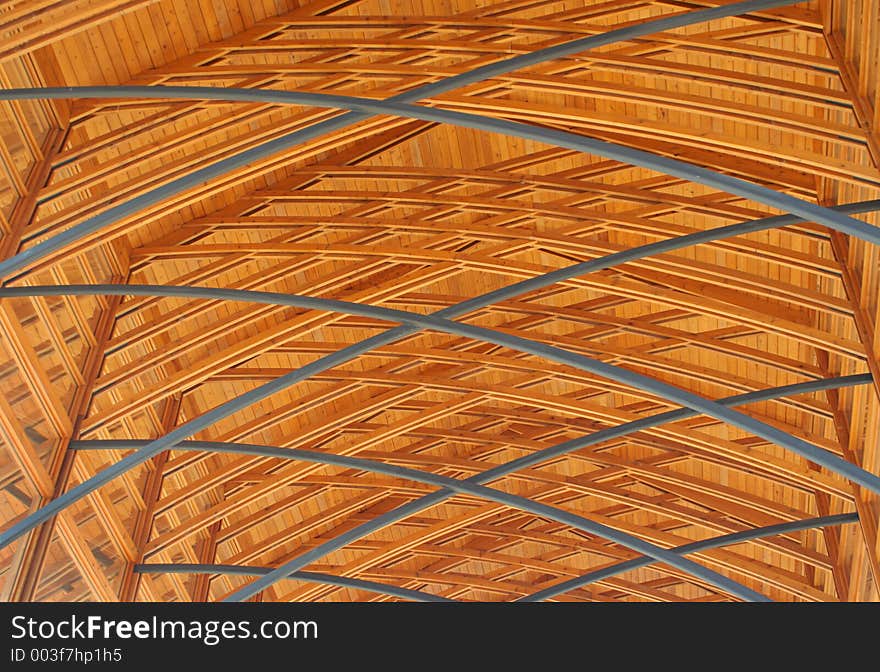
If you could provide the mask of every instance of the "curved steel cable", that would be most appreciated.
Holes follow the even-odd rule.
[[[108,225],[213,179],[316,138],[370,118],[373,113],[353,111],[290,133],[238,153],[192,172],[107,210],[6,260],[0,261],[0,281],[14,272]],[[389,98],[387,103],[409,103],[450,91],[462,86],[511,72],[523,67],[656,33],[712,20],[796,4],[803,0],[748,0],[717,7],[689,12],[640,23],[516,56],[422,86]],[[9,91],[4,91],[0,99],[10,100]]]
[[[712,538],[673,548],[673,552],[684,555],[791,532],[835,526],[858,522],[858,513],[850,513],[825,516],[778,524],[742,531]],[[301,580],[362,589],[422,601],[456,601],[425,592],[337,575],[297,571],[286,577]],[[628,571],[653,564],[653,558],[635,558],[571,579],[518,599],[514,602],[536,602],[551,598],[591,583],[597,582]],[[134,571],[140,573],[193,573],[262,576],[271,572],[274,568],[223,564],[152,563],[134,565]]]
[[[742,542],[791,532],[857,522],[859,518],[858,513],[848,513],[808,519],[737,532],[676,547],[670,550],[676,553],[684,555]],[[630,560],[614,564],[559,583],[516,600],[516,602],[534,602],[546,600],[577,588],[635,569],[651,565],[655,562],[649,558],[635,558]]]
[[[584,152],[638,166],[698,183],[773,207],[872,243],[880,245],[880,228],[841,213],[750,182],[678,160],[573,133],[455,111],[329,94],[208,87],[118,86],[114,87],[75,87],[32,89],[13,89],[0,91],[0,100],[93,97],[116,98],[166,98],[203,99],[257,102],[293,103],[362,111],[371,114],[385,114],[431,121],[508,135]],[[112,214],[120,208],[132,215],[129,205],[154,193],[150,192],[51,237],[0,263],[0,279],[119,218]]]
[[[471,482],[482,484],[559,455],[673,421],[695,417],[696,413],[688,409],[670,411],[609,428],[538,451],[532,454],[495,467],[466,479]],[[285,570],[296,571],[330,553],[383,528],[442,502],[454,494],[455,490],[445,489],[428,495],[381,515],[321,544],[286,564]],[[775,399],[780,397],[868,383],[873,379],[868,373],[850,376],[812,381],[742,394],[719,400],[718,404],[735,405]],[[179,444],[180,449],[254,454],[263,456],[287,458],[292,456],[291,450],[277,447],[204,441],[184,441]],[[70,447],[75,450],[122,449],[142,449],[150,441],[115,439],[71,442]]]
[[[296,571],[284,578],[356,589],[422,602],[456,602],[454,600],[426,592],[373,581],[317,572]],[[262,576],[273,570],[269,567],[248,566],[227,564],[182,563],[143,563],[134,565],[133,571],[140,574],[224,574],[246,576]]]
[[[338,300],[261,291],[178,286],[146,285],[66,285],[10,287],[0,289],[0,296],[90,295],[95,294],[155,296],[174,296],[256,302],[337,312],[407,324],[413,327],[438,331],[495,344],[571,366],[657,396],[728,423],[791,451],[880,495],[880,477],[828,451],[765,423],[683,389],[628,369],[543,343],[486,328],[428,315]],[[226,402],[200,417],[190,421],[143,449],[147,457],[170,446],[169,437],[185,434],[184,438],[245,407],[266,396],[265,389],[299,373],[322,359]],[[106,469],[25,518],[0,537],[0,548],[53,514],[43,509],[56,509],[55,503],[67,498],[65,507],[117,475],[101,476],[114,469],[115,465]],[[349,346],[323,359],[328,359],[353,347]]]
[[[570,526],[604,538],[670,565],[701,579],[722,590],[747,601],[770,602],[767,597],[717,572],[627,533],[559,508],[482,485],[470,480],[460,480],[436,474],[362,458],[331,454],[301,449],[291,449],[251,444],[238,443],[215,446],[215,450],[275,457],[344,467],[379,473],[437,486],[443,491],[448,490],[489,500]],[[254,590],[255,585],[268,581],[268,585],[286,577],[295,569],[287,571],[279,567],[225,599],[229,601],[243,600],[265,587]],[[207,444],[211,442],[195,442],[191,445]]]

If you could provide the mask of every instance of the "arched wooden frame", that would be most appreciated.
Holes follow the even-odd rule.
[[[584,437],[574,439],[490,469],[467,480],[477,483],[485,483],[559,455],[616,438],[668,422],[693,417],[698,414],[687,409],[679,409],[598,431]],[[262,581],[271,575],[275,582],[334,551],[387,526],[440,503],[455,494],[456,490],[448,488],[403,505],[328,541],[284,564],[283,568],[287,573],[282,576],[282,567],[263,575]],[[816,391],[869,383],[871,379],[869,373],[832,379],[814,381],[753,392],[718,400],[721,405],[738,405]],[[234,452],[294,459],[299,453],[313,459],[326,459],[327,463],[336,463],[362,468],[366,461],[346,457],[328,456],[310,451],[294,451],[276,447],[197,441],[184,441],[178,447],[222,452]],[[143,449],[150,442],[133,440],[78,441],[71,444],[71,449]],[[246,588],[255,591],[252,584]]]
[[[606,259],[587,262],[518,283],[438,312],[433,317],[344,302],[263,292],[203,288],[114,286],[18,287],[0,289],[0,296],[87,294],[101,293],[118,294],[182,295],[268,302],[339,311],[404,322],[401,326],[331,354],[228,402],[149,444],[52,501],[0,535],[0,547],[8,544],[103,484],[216,421],[322,370],[330,368],[370,350],[415,332],[421,326],[493,342],[575,366],[654,393],[736,425],[796,452],[875,491],[880,491],[880,478],[826,451],[777,429],[680,389],[638,374],[550,346],[481,328],[437,318],[438,315],[459,315],[479,307],[484,300],[499,301],[511,295],[563,280],[566,273],[584,274],[585,263],[602,268],[658,252],[659,245],[683,247],[694,242],[693,236],[729,236],[744,231],[777,226],[789,220],[777,217],[733,225],[716,230],[642,246],[614,255],[611,261]],[[261,578],[252,585],[269,584],[283,575],[280,567],[276,573]],[[867,207],[858,203],[852,208]]]
[[[355,589],[421,602],[452,602],[456,601],[424,591],[415,590],[378,582],[318,572],[297,571],[287,576],[297,580]],[[141,574],[221,574],[244,576],[263,576],[271,572],[273,568],[223,564],[184,564],[142,563],[134,566],[134,572]],[[827,525],[841,523],[828,522]]]
[[[853,513],[819,517],[762,527],[712,538],[673,548],[673,552],[684,555],[743,542],[792,532],[854,523],[858,521],[858,515]],[[285,577],[298,580],[359,589],[417,601],[454,601],[426,592],[343,576],[301,571],[295,571]],[[643,557],[617,563],[562,582],[551,587],[531,594],[514,601],[521,602],[532,602],[543,601],[595,582],[601,581],[632,570],[650,565],[653,561],[649,558]],[[187,563],[142,563],[135,566],[134,571],[143,574],[164,574],[168,573],[189,574],[224,574],[246,576],[266,576],[274,568],[225,564]]]
[[[380,102],[344,96],[244,90],[238,93],[242,100],[313,101],[304,103],[351,109],[348,113],[264,143],[197,170],[91,218],[0,263],[0,279],[122,217],[129,215],[192,187],[267,156],[296,146],[321,135],[340,129],[378,114],[386,113],[451,123],[456,119],[504,133],[505,129],[530,131],[529,125],[485,119],[462,113],[414,108],[407,104],[531,65],[661,31],[775,7],[797,4],[797,0],[747,0],[741,2],[681,14],[641,23],[513,57],[422,86]],[[745,189],[745,196],[842,230],[860,232],[880,243],[880,236],[863,222],[845,217],[836,217],[826,209],[744,181],[669,159],[661,159],[659,170],[669,172],[683,169],[687,179],[695,179],[694,175],[718,181],[733,194]],[[171,97],[173,88],[178,88],[180,97],[192,96],[198,87],[77,87],[81,91],[91,91],[91,97],[100,96],[124,97],[126,89],[140,92],[134,95],[153,96],[159,88]],[[9,100],[51,96],[50,89],[43,89],[41,94],[26,90],[0,92],[0,98]],[[534,139],[550,138],[551,144],[560,144],[559,139],[569,135],[574,140],[581,136],[548,130],[548,135],[539,132]],[[630,159],[660,159],[650,154],[618,146]],[[201,95],[208,97],[230,95],[229,90],[205,89]],[[72,97],[75,91],[73,87],[56,91],[57,97]],[[614,144],[592,141],[593,149]]]
[[[783,4],[791,4],[789,3],[772,3],[776,5]],[[871,235],[870,231],[866,233],[868,234],[867,235],[871,236],[869,235]],[[849,220],[852,221],[857,222],[859,221],[857,220]],[[859,222],[860,224],[864,224],[860,222]],[[8,260],[11,261],[13,260]],[[683,23],[682,25],[684,25]]]
[[[219,100],[308,105],[358,111],[364,117],[383,114],[453,125],[518,137],[608,158],[689,180],[774,207],[808,221],[814,221],[837,231],[880,245],[880,228],[838,212],[747,181],[682,161],[573,133],[449,110],[423,107],[409,104],[330,94],[207,87],[131,86],[75,87],[32,89],[11,89],[0,92],[0,100],[68,98],[118,98]],[[124,202],[0,262],[0,277],[7,277],[120,219],[242,165],[287,147],[274,145],[299,133],[299,144],[315,137],[320,123],[240,153],[209,166],[189,173],[167,184]],[[269,145],[273,145],[273,151],[263,151]],[[328,121],[344,119],[347,114]]]

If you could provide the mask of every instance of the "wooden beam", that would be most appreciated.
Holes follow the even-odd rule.
[[[64,492],[69,476],[75,467],[76,453],[68,449],[69,442],[78,438],[81,424],[89,409],[92,390],[104,357],[103,343],[108,339],[113,327],[116,309],[122,297],[111,297],[106,308],[101,314],[95,328],[96,344],[89,350],[83,369],[84,383],[77,388],[72,405],[72,426],[69,434],[61,440],[53,465],[52,474],[47,476],[53,484],[45,496],[46,500],[54,499]],[[50,522],[40,527],[38,532],[28,538],[28,550],[23,556],[20,572],[16,579],[13,593],[17,599],[27,601],[33,598],[52,535],[54,524]],[[112,509],[98,505],[90,501],[110,538],[125,559],[130,553],[131,542]]]
[[[32,449],[25,436],[16,434],[16,426],[7,424],[5,432],[16,456],[44,501],[54,498],[63,490],[62,482],[66,480],[64,462],[72,463],[74,454],[66,450],[67,443],[75,436],[75,425],[48,378],[33,347],[29,341],[10,306],[0,305],[0,329],[6,338],[8,351],[21,371],[26,383],[55,433],[62,438],[48,470],[37,457],[31,457]],[[0,259],[16,253],[21,238],[36,209],[38,191],[49,179],[53,160],[64,142],[65,132],[60,129],[51,130],[46,140],[43,158],[28,177],[28,192],[17,204],[11,217],[12,231],[0,241]],[[9,580],[11,599],[32,600],[42,571],[45,554],[54,530],[54,524],[47,524],[23,542],[23,549],[14,572]],[[102,599],[108,599],[112,592],[93,556],[83,544],[82,538],[69,513],[59,518],[59,535],[75,565],[95,595]],[[90,396],[90,385],[85,382],[78,388],[72,403],[73,415],[79,423]],[[93,349],[87,358],[84,368],[92,383],[97,376],[102,354]],[[8,423],[14,423],[15,416],[5,401],[1,414]],[[122,540],[117,546],[126,546]]]
[[[142,575],[134,571],[135,565],[143,562],[145,549],[153,529],[155,505],[160,500],[164,475],[164,466],[168,459],[169,451],[163,451],[148,462],[149,474],[144,485],[143,494],[145,509],[139,513],[132,535],[136,549],[135,556],[126,564],[119,592],[119,600],[123,602],[133,602],[137,595]],[[166,400],[162,416],[162,425],[161,430],[163,434],[170,432],[177,424],[182,397],[180,394],[174,394]]]
[[[831,231],[831,243],[833,251],[842,269],[842,278],[847,297],[853,306],[853,323],[867,353],[866,363],[872,374],[875,403],[880,403],[880,340],[873,320],[867,309],[861,289],[861,282],[850,266],[849,243],[847,236]],[[878,509],[880,509],[880,498],[861,488],[854,488],[853,496],[860,516],[860,528],[864,544],[865,553],[875,587],[880,587],[880,534],[878,534]],[[828,391],[828,398],[835,410],[835,426],[844,456],[855,464],[862,464],[859,456],[852,448],[848,417],[841,411],[836,391]]]
[[[3,396],[0,394],[0,432],[24,476],[28,478],[43,502],[52,498],[53,492],[52,481],[40,458],[36,455],[23,429],[16,420],[16,415]],[[59,537],[73,563],[96,599],[107,601],[113,599],[113,590],[92,553],[87,541],[82,535],[70,511],[64,511],[57,517],[57,524]],[[13,583],[12,599],[17,601],[31,599],[41,574],[43,564],[30,561],[33,555],[26,550],[21,560],[18,575],[7,580],[17,582],[19,589]],[[37,543],[31,547],[40,547],[39,533],[29,538],[38,537]],[[52,533],[43,533],[50,538]],[[28,543],[28,539],[21,542]]]
[[[844,89],[851,99],[853,111],[863,134],[875,169],[880,169],[880,129],[874,126],[875,111],[871,100],[863,94],[859,84],[860,78],[858,70],[846,56],[840,33],[836,30],[828,30],[826,25],[825,37],[829,50],[838,64],[840,79]]]

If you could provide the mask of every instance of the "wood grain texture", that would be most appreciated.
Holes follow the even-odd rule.
[[[428,313],[534,275],[643,244],[774,214],[768,207],[670,176],[520,139],[405,119],[374,117],[242,168],[119,221],[36,264],[11,284],[131,283],[210,286],[306,294]],[[792,6],[656,34],[516,71],[432,98],[420,104],[567,130],[678,158],[827,206],[880,198],[880,3],[876,0],[815,0]],[[648,257],[475,310],[461,319],[617,364],[712,399],[820,378],[871,372],[876,384],[744,405],[740,410],[880,474],[880,252],[875,246],[805,223]],[[510,56],[716,2],[403,0],[13,0],[0,9],[0,86],[179,85],[287,89],[383,98]],[[390,327],[377,320],[275,306],[177,298],[4,298],[0,306],[0,525],[13,524],[37,504],[123,457],[120,450],[67,452],[73,439],[153,438],[266,381]],[[277,565],[432,490],[423,484],[333,467],[243,455],[169,450],[65,511],[54,526],[0,552],[0,595],[3,599],[188,601],[221,599],[248,581],[247,577],[134,574],[138,561]],[[858,511],[860,524],[792,533],[702,552],[693,559],[779,601],[880,600],[880,501],[829,472],[739,429],[702,416],[632,433],[500,478],[491,486],[560,507],[665,547],[813,516]],[[366,457],[459,478],[593,431],[669,410],[670,404],[642,391],[486,343],[421,331],[296,385],[218,423],[195,438],[293,447]],[[0,254],[3,258],[212,161],[339,114],[324,109],[245,102],[105,100],[0,103]],[[458,495],[330,553],[308,570],[373,580],[462,600],[513,600],[634,554],[624,547],[505,506]],[[564,601],[725,601],[733,598],[675,568],[654,564],[559,596]],[[396,600],[350,588],[285,580],[263,592],[262,600]]]

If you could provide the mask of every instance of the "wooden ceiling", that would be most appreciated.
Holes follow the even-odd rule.
[[[400,117],[374,116],[253,163],[132,213],[1,280],[8,286],[113,283],[204,286],[300,294],[428,314],[528,277],[651,242],[780,213],[766,205],[648,169],[515,137]],[[827,207],[880,198],[880,1],[818,0],[661,32],[528,67],[421,101],[423,105],[569,131],[692,163]],[[460,320],[556,346],[716,399],[824,378],[869,373],[874,382],[747,404],[740,411],[880,475],[880,247],[815,224],[801,223],[647,257],[474,310]],[[723,4],[712,0],[393,0],[7,0],[0,8],[0,88],[115,85],[213,86],[331,93],[382,99],[496,61],[622,26]],[[386,321],[325,311],[233,301],[100,295],[0,299],[0,522],[4,528],[128,454],[128,449],[72,450],[75,441],[157,438],[246,391],[393,326]],[[152,458],[65,510],[57,519],[0,550],[0,598],[10,600],[218,601],[254,577],[136,570],[142,564],[192,563],[275,567],[438,488],[380,473],[275,458],[176,448]],[[858,522],[769,536],[697,553],[691,559],[777,601],[880,600],[879,497],[766,440],[708,416],[697,415],[599,443],[493,480],[490,487],[570,511],[665,548],[776,524],[855,511]],[[470,338],[423,329],[329,369],[213,424],[194,439],[296,448],[360,457],[460,479],[572,438],[679,407],[664,398],[560,363]],[[339,110],[264,102],[116,99],[0,101],[0,259],[235,152],[342,114]],[[304,569],[456,600],[512,601],[638,554],[626,547],[553,520],[468,494],[456,494],[312,561]],[[555,601],[729,601],[737,598],[679,569],[657,562],[559,594]],[[349,586],[286,578],[263,590],[255,599],[345,601],[405,599]],[[856,216],[880,226],[874,211]]]

